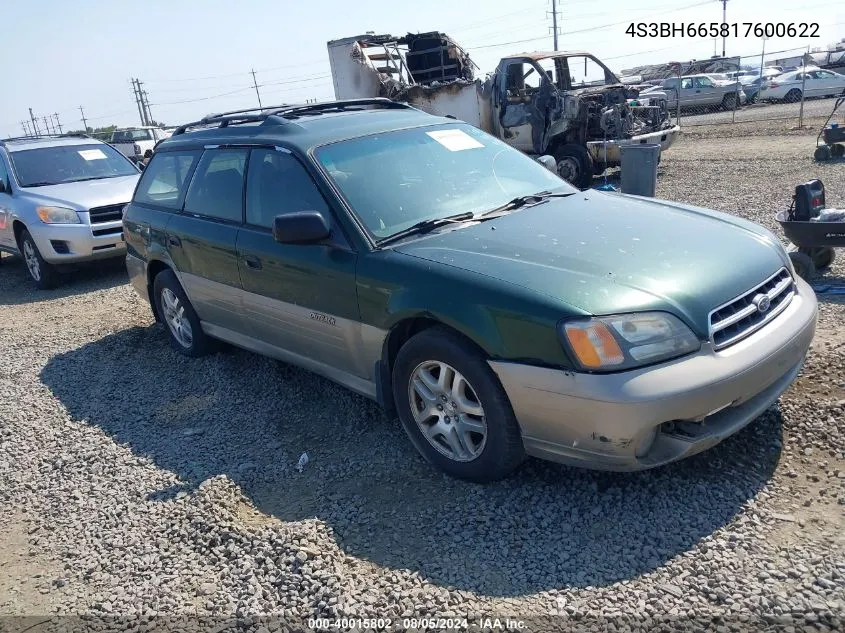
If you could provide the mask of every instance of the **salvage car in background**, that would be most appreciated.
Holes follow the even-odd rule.
[[[672,77],[662,80],[660,86],[645,90],[641,93],[641,97],[648,98],[653,92],[666,92],[667,107],[671,110],[677,108],[679,97],[681,108],[699,108],[720,107],[726,110],[732,110],[737,105],[743,105],[746,101],[746,96],[739,82],[731,80],[726,82],[716,82],[706,74],[680,77]]]
[[[672,122],[664,101],[656,98],[646,106],[637,102],[640,91],[625,84],[597,58],[585,51],[534,52],[508,56],[501,59],[494,73],[485,80],[473,80],[473,63],[465,51],[445,34],[433,32],[397,38],[389,35],[364,35],[327,42],[336,99],[384,97],[409,103],[428,113],[457,118],[494,135],[510,145],[530,155],[553,155],[557,162],[558,172],[563,178],[581,188],[589,186],[594,175],[602,173],[606,167],[620,165],[622,145],[653,143],[666,150],[675,142],[681,129]]]
[[[801,100],[802,96],[809,97],[830,97],[845,94],[845,76],[832,71],[815,68],[809,68],[802,70],[783,73],[765,82],[759,93],[759,98],[763,100],[782,101],[793,103]]]
[[[147,151],[153,151],[156,144],[160,141],[170,136],[172,132],[159,127],[147,126],[114,130],[111,137],[110,144],[135,163],[141,163]]]
[[[183,126],[157,148],[123,217],[130,281],[164,325],[173,346],[188,357],[209,353],[216,338],[315,371],[395,411],[415,447],[427,460],[453,476],[484,482],[509,475],[527,454],[597,469],[634,470],[655,467],[703,451],[744,427],[768,408],[796,378],[816,328],[816,300],[812,289],[792,272],[790,260],[777,238],[761,226],[718,212],[675,203],[577,189],[506,143],[470,125],[382,98],[225,113]]]
[[[139,176],[139,170],[113,147],[85,135],[43,136],[0,141],[0,250],[22,256],[33,281],[38,288],[45,289],[55,286],[60,280],[60,269],[72,264],[124,255],[125,249],[122,233],[121,215],[124,205],[130,200]]]

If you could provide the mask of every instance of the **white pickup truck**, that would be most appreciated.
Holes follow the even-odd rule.
[[[480,128],[530,155],[554,155],[559,175],[583,189],[606,168],[620,164],[622,145],[657,143],[665,151],[677,140],[681,128],[672,122],[664,93],[653,93],[641,99],[637,89],[625,84],[597,58],[585,51],[526,53],[502,58],[495,71],[483,80],[474,78],[474,63],[460,46],[440,31],[397,36],[368,34],[331,41],[327,44],[336,99],[383,97],[403,101],[432,114],[456,118]]]
[[[159,127],[143,126],[131,128],[114,130],[111,137],[110,144],[133,162],[140,162],[147,150],[152,150],[159,141],[171,136],[172,132]]]

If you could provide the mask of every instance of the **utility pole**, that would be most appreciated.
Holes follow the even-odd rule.
[[[723,13],[722,24],[726,24],[726,5],[728,0],[720,0],[723,5]],[[722,45],[723,43],[722,50],[722,58],[726,57],[726,48],[725,46],[726,38],[723,34],[722,41],[723,39]]]
[[[24,135],[26,136],[30,136],[26,123],[26,121],[21,121],[21,124],[24,131]]]
[[[262,108],[261,99],[260,100],[260,95],[256,79],[256,74],[254,70],[255,69],[251,69],[251,73],[253,77],[253,79],[254,85],[258,100],[259,108]]]
[[[47,118],[45,115],[42,119],[44,123],[45,127],[45,131],[46,130],[48,134],[53,134],[53,132],[50,127],[48,123]]]
[[[154,120],[152,116],[149,102],[147,93],[144,89],[142,92],[142,102],[143,104],[147,122],[146,125],[152,125]]]
[[[133,93],[141,122],[142,125],[144,125],[144,114],[141,106],[141,102],[139,94],[139,89],[137,85],[137,79],[131,78]]]
[[[554,50],[557,51],[559,50],[558,45],[558,21],[557,0],[551,0],[552,4],[552,10],[551,14],[552,20],[553,38]]]
[[[37,136],[41,133],[40,132],[38,128],[37,122],[32,111],[32,108],[29,108],[30,117],[33,125],[34,135]]]
[[[54,113],[55,121],[61,135],[63,132],[62,127],[60,122],[58,113]]]
[[[84,131],[87,135],[88,129],[88,127],[83,108],[80,104],[79,109],[82,117],[82,121],[84,126]]]

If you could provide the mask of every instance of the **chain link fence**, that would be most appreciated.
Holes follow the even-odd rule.
[[[804,125],[805,120],[826,117],[834,106],[831,98],[845,94],[845,76],[836,72],[845,70],[819,67],[816,58],[805,48],[769,52],[762,50],[757,54],[739,57],[721,57],[695,61],[666,63],[625,69],[621,72],[627,83],[639,86],[641,98],[664,93],[668,107],[683,129],[703,126],[744,124],[752,126],[770,121],[781,121],[799,127]]]

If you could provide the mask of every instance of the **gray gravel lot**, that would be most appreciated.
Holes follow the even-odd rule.
[[[841,630],[845,625],[845,361],[845,300],[821,296],[820,330],[801,377],[776,406],[742,432],[709,451],[674,465],[638,474],[605,474],[529,460],[513,479],[490,486],[473,485],[441,477],[417,456],[395,420],[387,419],[374,404],[312,374],[234,348],[196,361],[179,356],[129,286],[121,263],[82,271],[73,282],[51,293],[31,290],[20,260],[4,257],[0,272],[0,548],[0,614],[38,616],[61,614],[120,615],[279,616],[253,624],[271,631],[313,615],[386,617],[495,615],[524,618],[529,630],[612,630],[646,630],[660,621],[670,630]],[[828,206],[845,206],[845,162],[816,165],[811,157],[815,133],[782,131],[778,136],[756,136],[750,131],[698,128],[664,156],[657,195],[733,212],[778,230],[773,214],[788,205],[794,185],[817,175],[827,184]],[[845,282],[845,252],[823,279]],[[311,458],[301,473],[294,467],[303,451]]]

